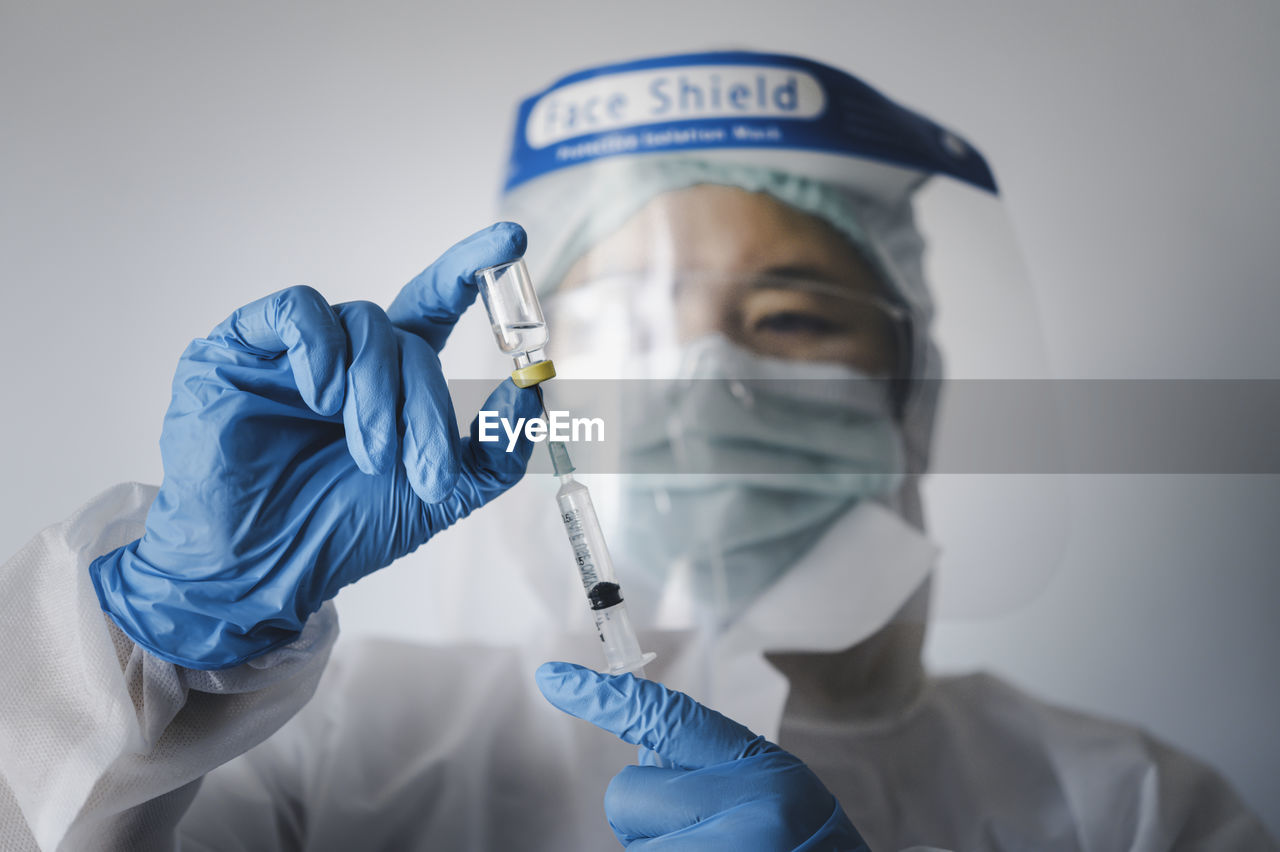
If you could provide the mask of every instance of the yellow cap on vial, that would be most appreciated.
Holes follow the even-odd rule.
[[[556,376],[555,369],[552,360],[542,360],[517,369],[510,374],[515,386],[522,388],[532,387]]]

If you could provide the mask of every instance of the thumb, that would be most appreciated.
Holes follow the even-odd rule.
[[[473,480],[484,492],[492,491],[494,496],[517,482],[525,471],[533,450],[533,445],[522,428],[513,445],[509,427],[539,415],[543,409],[537,393],[533,388],[518,388],[509,377],[497,386],[486,400],[477,416],[472,422],[464,460],[464,475]]]
[[[524,475],[534,444],[524,435],[523,430],[513,446],[501,422],[516,423],[536,415],[542,409],[536,393],[532,388],[521,389],[515,386],[510,378],[496,387],[481,408],[480,413],[471,425],[469,438],[462,439],[460,449],[460,470],[451,497],[443,503],[426,507],[430,529],[438,530],[450,525],[506,491]]]

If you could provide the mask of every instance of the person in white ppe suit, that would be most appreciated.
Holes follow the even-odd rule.
[[[747,733],[678,695],[560,665],[533,672],[545,659],[599,664],[581,605],[532,569],[469,586],[460,607],[513,601],[538,615],[519,643],[421,645],[364,639],[335,652],[337,589],[413,549],[513,484],[534,448],[523,443],[515,458],[422,427],[453,420],[435,354],[474,292],[469,275],[524,249],[517,229],[503,225],[463,243],[407,287],[390,310],[332,305],[302,292],[249,305],[184,354],[166,427],[164,486],[117,485],[29,543],[0,573],[5,694],[0,722],[0,846],[6,849],[439,849],[786,848],[1125,850],[1276,848],[1259,823],[1215,772],[1136,729],[1049,706],[990,676],[927,677],[920,660],[936,548],[927,537],[917,484],[927,469],[943,367],[932,337],[932,286],[973,287],[1017,300],[1019,286],[984,268],[973,223],[994,221],[995,181],[971,145],[836,69],[790,56],[725,52],[656,58],[572,74],[524,102],[518,117],[502,212],[529,232],[528,260],[545,302],[564,400],[585,387],[584,405],[607,409],[616,438],[577,457],[595,483],[623,586],[646,647],[659,655],[646,674],[746,727]],[[458,528],[476,565],[515,564],[557,544],[548,477],[535,473]],[[277,438],[251,430],[286,409],[312,429],[282,457]],[[962,233],[973,268],[951,272],[925,246],[947,246],[949,228]],[[1007,320],[974,331],[1018,351],[1026,330]],[[528,396],[504,385],[485,406],[530,415]],[[633,768],[636,741],[657,750],[668,766]],[[372,483],[387,484],[390,511],[366,506]],[[733,794],[732,804],[707,806],[709,785]],[[423,525],[399,525],[408,506],[422,506]],[[375,400],[397,400],[389,420]]]

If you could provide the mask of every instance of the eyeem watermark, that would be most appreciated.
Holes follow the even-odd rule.
[[[559,442],[604,441],[604,422],[602,418],[572,418],[567,411],[551,410],[547,419],[541,417],[519,418],[514,422],[495,411],[481,410],[478,416],[478,439],[482,442],[495,442],[503,440],[498,428],[507,436],[507,452],[512,452],[522,434],[531,441],[537,443],[548,439]]]

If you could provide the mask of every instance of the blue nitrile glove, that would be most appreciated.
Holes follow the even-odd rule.
[[[475,298],[474,272],[522,256],[526,234],[517,224],[499,223],[460,242],[405,287],[387,312],[368,301],[331,305],[308,287],[289,288],[240,308],[203,339],[191,342],[179,361],[160,442],[165,475],[141,539],[93,561],[90,570],[102,607],[132,640],[163,659],[195,669],[227,668],[297,639],[306,619],[344,586],[394,561],[510,487],[522,476],[533,446],[525,439],[509,454],[505,442],[477,442],[474,422],[469,439],[460,437],[438,354],[457,318]],[[510,418],[533,416],[539,409],[537,396],[505,380],[484,405]]]
[[[630,765],[616,775],[605,793],[605,813],[619,841],[627,848],[699,852],[758,850],[834,850],[868,850],[836,799],[800,759],[682,693],[631,675],[605,675],[571,663],[544,663],[536,673],[537,683],[546,699],[562,711],[592,723],[628,742],[656,752],[673,768]]]

